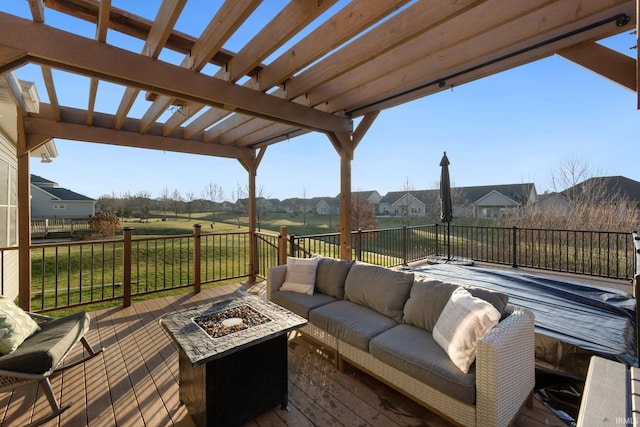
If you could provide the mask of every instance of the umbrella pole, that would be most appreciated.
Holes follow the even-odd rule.
[[[451,259],[450,252],[450,222],[447,222],[447,260],[449,260]]]

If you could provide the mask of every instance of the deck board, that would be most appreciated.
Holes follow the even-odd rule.
[[[73,406],[58,419],[48,422],[43,426],[170,426],[193,427],[194,423],[179,400],[178,385],[179,380],[177,347],[159,325],[158,320],[162,315],[203,304],[217,297],[246,289],[246,285],[234,284],[203,290],[199,295],[187,294],[138,302],[127,308],[114,308],[91,312],[91,328],[87,337],[94,348],[106,347],[105,352],[82,365],[70,369],[52,379],[54,391],[61,402],[73,401]],[[289,412],[274,407],[246,425],[253,427],[311,426],[417,426],[448,427],[450,423],[369,376],[353,368],[339,372],[333,363],[333,354],[298,334],[292,334],[289,346]],[[0,393],[0,424],[4,426],[23,425],[50,411],[48,401],[35,384]],[[513,424],[517,427],[560,426],[566,425],[535,400],[533,409],[523,408]],[[70,362],[83,356],[83,348],[79,344],[66,359]]]

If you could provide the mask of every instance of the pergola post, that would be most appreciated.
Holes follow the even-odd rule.
[[[19,295],[18,302],[20,307],[27,311],[31,311],[31,258],[30,247],[31,243],[30,210],[30,185],[29,152],[27,148],[26,134],[24,124],[24,115],[21,108],[17,107],[17,128],[18,132],[17,145],[17,173],[18,195],[18,262],[19,266],[18,289]]]
[[[257,227],[257,215],[256,192],[256,179],[258,167],[267,148],[265,147],[259,150],[256,156],[252,159],[238,159],[248,173],[248,199],[249,237],[249,280],[254,282],[259,269],[258,262],[258,257],[257,240],[255,235]]]
[[[353,133],[332,133],[328,134],[329,138],[340,157],[340,210],[339,218],[340,224],[339,228],[340,232],[340,257],[344,260],[352,260],[351,234],[352,228],[352,204],[351,181],[351,162],[354,157],[354,153],[356,148],[380,112],[376,111],[365,115],[362,119]]]
[[[257,227],[256,191],[256,183],[257,167],[252,167],[248,172],[248,189],[249,193],[248,198],[248,221],[250,241],[249,258],[249,281],[255,281],[257,269],[257,261],[258,257],[257,250],[257,240],[255,234]]]

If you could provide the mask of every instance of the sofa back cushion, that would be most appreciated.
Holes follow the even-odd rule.
[[[404,308],[403,322],[426,330],[432,332],[439,317],[454,291],[462,285],[426,277],[418,276],[411,290],[410,296]],[[493,305],[499,313],[503,313],[508,301],[508,295],[503,293],[487,289],[469,286],[463,286],[472,296],[483,299]]]
[[[345,282],[345,299],[372,309],[401,323],[403,316],[403,308],[409,296],[414,279],[414,274],[372,265],[355,263],[350,269]]]
[[[354,262],[318,256],[316,256],[319,260],[316,272],[316,291],[340,299],[344,299],[345,280]]]
[[[316,274],[319,258],[297,258],[288,256],[287,261],[287,269],[284,281],[280,288],[280,291],[288,291],[312,295],[314,291],[316,279]]]

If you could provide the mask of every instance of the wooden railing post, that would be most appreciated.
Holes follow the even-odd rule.
[[[194,259],[193,263],[194,269],[194,293],[199,293],[201,290],[201,224],[194,224],[193,235],[194,233]]]
[[[131,249],[131,242],[133,227],[124,227],[123,230],[124,236],[123,259],[123,307],[129,307],[131,304],[131,272],[132,268],[131,257],[132,252]]]
[[[278,260],[277,258],[278,265],[286,264],[287,260],[287,248],[288,236],[287,238],[288,231],[286,226],[280,226],[280,233],[278,237]]]

